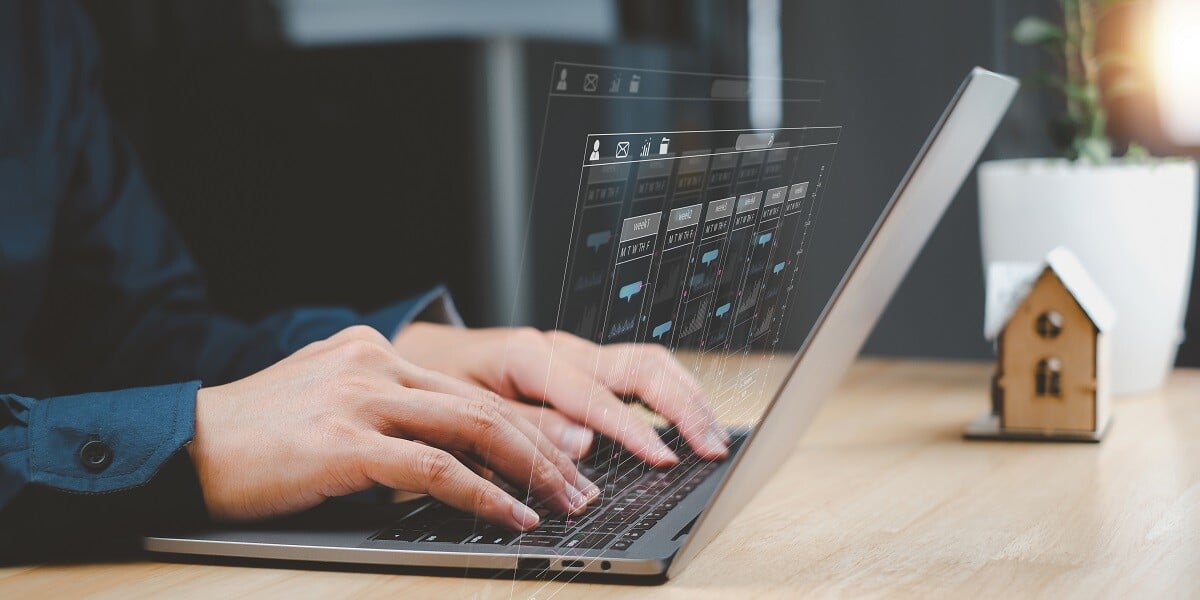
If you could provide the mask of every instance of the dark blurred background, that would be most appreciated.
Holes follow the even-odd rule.
[[[826,113],[845,127],[818,234],[855,245],[860,242],[964,74],[975,64],[1021,76],[1045,62],[1039,52],[1010,45],[1007,32],[1026,13],[1053,15],[1056,4],[1047,0],[803,0],[583,0],[445,1],[423,0],[84,0],[104,49],[109,105],[139,153],[148,177],[208,275],[216,304],[236,315],[250,318],[283,305],[338,303],[369,309],[443,281],[449,285],[470,325],[505,324],[522,310],[514,306],[503,233],[533,178],[552,60],[580,57],[615,65],[745,74],[765,64],[785,76],[826,79]],[[967,358],[992,356],[982,336],[983,295],[975,179],[969,178],[867,345],[868,353]],[[984,158],[1053,155],[1044,125],[1058,100],[1046,90],[1024,89]],[[1196,149],[1173,148],[1159,134],[1151,91],[1126,97],[1112,106],[1118,143],[1134,135],[1158,154],[1196,153]],[[1200,365],[1200,291],[1194,283],[1181,364]],[[1109,20],[1103,39],[1115,45],[1135,40],[1145,20],[1135,7]],[[843,266],[810,262],[810,276],[835,281]]]

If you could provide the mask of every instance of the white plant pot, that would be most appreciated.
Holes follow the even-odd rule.
[[[984,267],[996,260],[1037,262],[1059,244],[1071,249],[1117,310],[1117,321],[1111,336],[1113,393],[1148,391],[1160,387],[1172,368],[1179,343],[1183,342],[1184,320],[1193,266],[1197,209],[1197,163],[1186,160],[1157,160],[1144,164],[1114,163],[1102,166],[1076,164],[1059,158],[988,161],[979,167],[980,226]]]

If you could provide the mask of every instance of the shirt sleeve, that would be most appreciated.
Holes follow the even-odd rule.
[[[199,486],[184,447],[193,437],[197,382],[68,396],[36,400],[14,395],[0,395],[0,557],[26,560],[43,555],[80,550],[156,527],[179,526],[203,521],[206,515]]]
[[[60,108],[49,126],[63,187],[53,195],[57,203],[53,255],[40,317],[29,338],[30,351],[49,374],[54,391],[39,399],[0,393],[0,558],[29,560],[47,551],[60,555],[159,528],[184,525],[206,519],[200,488],[185,448],[193,437],[196,390],[202,385],[217,385],[258,371],[305,345],[355,324],[368,324],[391,338],[408,321],[423,319],[462,324],[445,289],[440,287],[370,314],[333,306],[287,309],[250,323],[223,315],[208,302],[204,281],[182,242],[155,203],[131,151],[109,120],[96,83],[95,44],[82,13],[72,3],[46,2],[43,21],[29,26],[47,34],[47,104]]]
[[[201,489],[185,447],[194,437],[195,400],[200,381],[37,399],[0,393],[0,559],[26,560],[45,555],[61,556],[75,552],[94,552],[98,545],[128,542],[140,533],[197,524],[207,520]],[[296,312],[285,345],[299,344],[325,335],[325,326],[339,327],[344,323],[365,323],[390,336],[412,320],[429,320],[461,325],[461,320],[448,294],[440,288],[365,316],[315,311],[308,320],[303,312]]]

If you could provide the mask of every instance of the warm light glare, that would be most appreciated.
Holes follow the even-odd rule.
[[[1182,145],[1200,145],[1200,0],[1157,0],[1155,19],[1154,38],[1157,95],[1164,129],[1173,142]]]

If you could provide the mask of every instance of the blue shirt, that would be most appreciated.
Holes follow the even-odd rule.
[[[201,520],[205,517],[199,486],[184,447],[192,439],[196,389],[237,379],[263,368],[303,346],[354,324],[369,324],[389,336],[421,312],[453,313],[447,294],[440,288],[366,316],[344,308],[300,308],[280,312],[249,324],[218,313],[207,300],[204,280],[180,239],[157,206],[130,149],[108,117],[98,86],[96,42],[82,12],[68,0],[0,0],[0,555],[24,560],[48,550],[85,547],[97,540]]]

